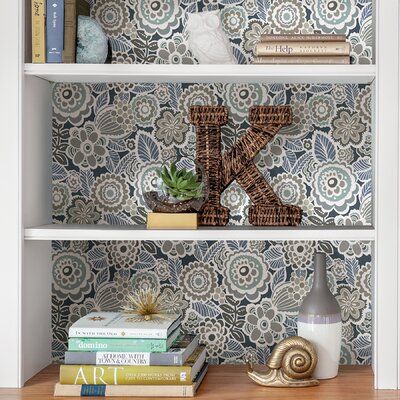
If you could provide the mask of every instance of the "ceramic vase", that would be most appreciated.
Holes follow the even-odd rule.
[[[342,325],[340,308],[338,303],[328,287],[326,267],[326,254],[317,252],[314,256],[314,269],[313,284],[310,292],[304,299],[299,311],[298,322],[298,335],[310,341],[316,347],[318,358],[318,362],[315,370],[313,376],[318,379],[329,379],[337,376],[340,357],[341,343],[341,331]]]

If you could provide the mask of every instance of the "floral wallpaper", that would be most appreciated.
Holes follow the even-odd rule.
[[[342,85],[316,84],[287,85],[283,84],[105,84],[56,83],[53,87],[53,218],[55,223],[98,223],[132,225],[145,223],[147,210],[142,193],[155,185],[157,167],[170,157],[179,156],[195,157],[195,131],[188,121],[188,108],[194,104],[226,105],[229,110],[229,123],[221,129],[223,150],[229,149],[248,127],[248,111],[251,106],[260,104],[291,105],[293,112],[293,125],[283,128],[280,132],[255,159],[257,165],[283,202],[300,206],[303,211],[302,225],[370,225],[372,220],[371,113],[371,86],[351,84]],[[231,209],[231,224],[242,225],[247,224],[248,197],[238,184],[234,183],[222,194],[222,204]]]
[[[244,64],[250,63],[254,55],[252,50],[262,34],[267,33],[285,34],[334,33],[346,34],[352,48],[352,64],[370,64],[373,59],[373,0],[367,0],[198,0],[88,0],[92,7],[92,16],[98,20],[109,37],[113,55],[112,59],[114,63],[198,63],[188,49],[186,25],[188,14],[200,11],[220,9],[222,28],[231,42],[237,63]]]
[[[248,126],[248,108],[256,104],[292,105],[294,119],[292,125],[283,129],[255,159],[257,165],[284,203],[299,205],[303,211],[302,225],[370,225],[372,220],[371,85],[195,84],[102,84],[58,83],[53,86],[53,166],[53,222],[58,223],[134,225],[145,223],[147,210],[141,193],[154,185],[155,169],[162,161],[174,156],[195,157],[195,133],[187,118],[188,106],[198,104],[223,104],[229,108],[229,122],[222,130],[222,148],[227,151]],[[131,242],[53,241],[52,301],[53,360],[62,360],[66,347],[68,327],[75,321],[92,310],[120,310],[128,293],[142,287],[152,287],[165,296],[169,308],[183,313],[183,330],[197,333],[206,345],[211,363],[240,363],[245,354],[252,353],[263,364],[277,341],[296,332],[297,307],[312,285],[312,255],[316,249],[328,253],[328,283],[340,304],[344,323],[341,363],[371,363],[371,264],[372,244],[368,242],[254,242],[250,241],[188,242]],[[238,63],[251,63],[255,44],[263,33],[343,33],[352,43],[352,63],[367,64],[373,61],[372,0],[103,0],[88,0],[94,16],[109,35],[114,63],[198,63],[187,48],[186,13],[220,9],[222,26],[230,40]],[[231,210],[231,224],[246,225],[249,199],[235,182],[223,194],[221,202]]]
[[[370,364],[371,357],[371,242],[365,242],[273,242],[233,241],[203,242],[122,242],[64,242],[54,241],[53,245],[52,321],[53,337],[52,348],[54,361],[62,360],[66,348],[68,328],[74,321],[92,311],[120,309],[129,293],[137,289],[150,287],[164,295],[169,309],[183,314],[182,329],[187,332],[196,332],[207,346],[209,361],[213,363],[240,363],[245,354],[252,353],[260,363],[264,363],[275,343],[287,336],[296,334],[296,317],[299,304],[312,285],[312,259],[315,249],[328,253],[328,278],[330,287],[341,307],[343,321],[341,363],[350,364]]]

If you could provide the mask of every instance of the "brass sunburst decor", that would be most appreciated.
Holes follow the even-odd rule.
[[[154,290],[150,289],[137,291],[133,294],[129,294],[127,298],[127,304],[121,310],[126,314],[131,314],[133,315],[126,319],[126,322],[157,321],[168,318],[169,312],[163,302],[162,296],[157,294]]]

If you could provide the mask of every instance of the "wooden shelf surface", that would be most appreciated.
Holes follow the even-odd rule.
[[[282,389],[261,387],[252,382],[246,375],[244,366],[225,366],[211,366],[207,375],[198,392],[196,398],[200,400],[267,400],[348,400],[352,399],[373,400],[387,400],[400,398],[400,391],[392,391],[388,390],[376,391],[373,387],[373,374],[370,366],[342,366],[338,378],[322,381],[320,386],[308,388],[295,388]],[[46,368],[27,382],[23,389],[0,389],[0,399],[9,400],[37,400],[72,399],[72,397],[53,397],[54,385],[58,379],[58,366],[53,365]]]
[[[100,225],[50,224],[25,229],[25,240],[361,240],[370,241],[375,239],[375,230],[371,227],[337,227],[333,226],[319,227],[312,226],[290,227],[264,227],[242,226],[214,227],[202,227],[196,230],[149,230],[143,225],[122,226]]]
[[[32,75],[53,82],[85,82],[89,83],[102,82],[176,82],[199,83],[225,82],[280,83],[370,83],[375,79],[376,71],[375,65],[197,65],[133,64],[28,64],[24,68],[25,75]]]

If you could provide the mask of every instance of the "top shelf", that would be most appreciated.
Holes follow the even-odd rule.
[[[375,65],[180,65],[148,64],[25,64],[25,75],[36,76],[52,82],[83,82],[87,83],[106,82],[149,82],[153,83],[168,82],[201,83],[223,82],[260,83],[371,83],[375,79],[376,71]]]

